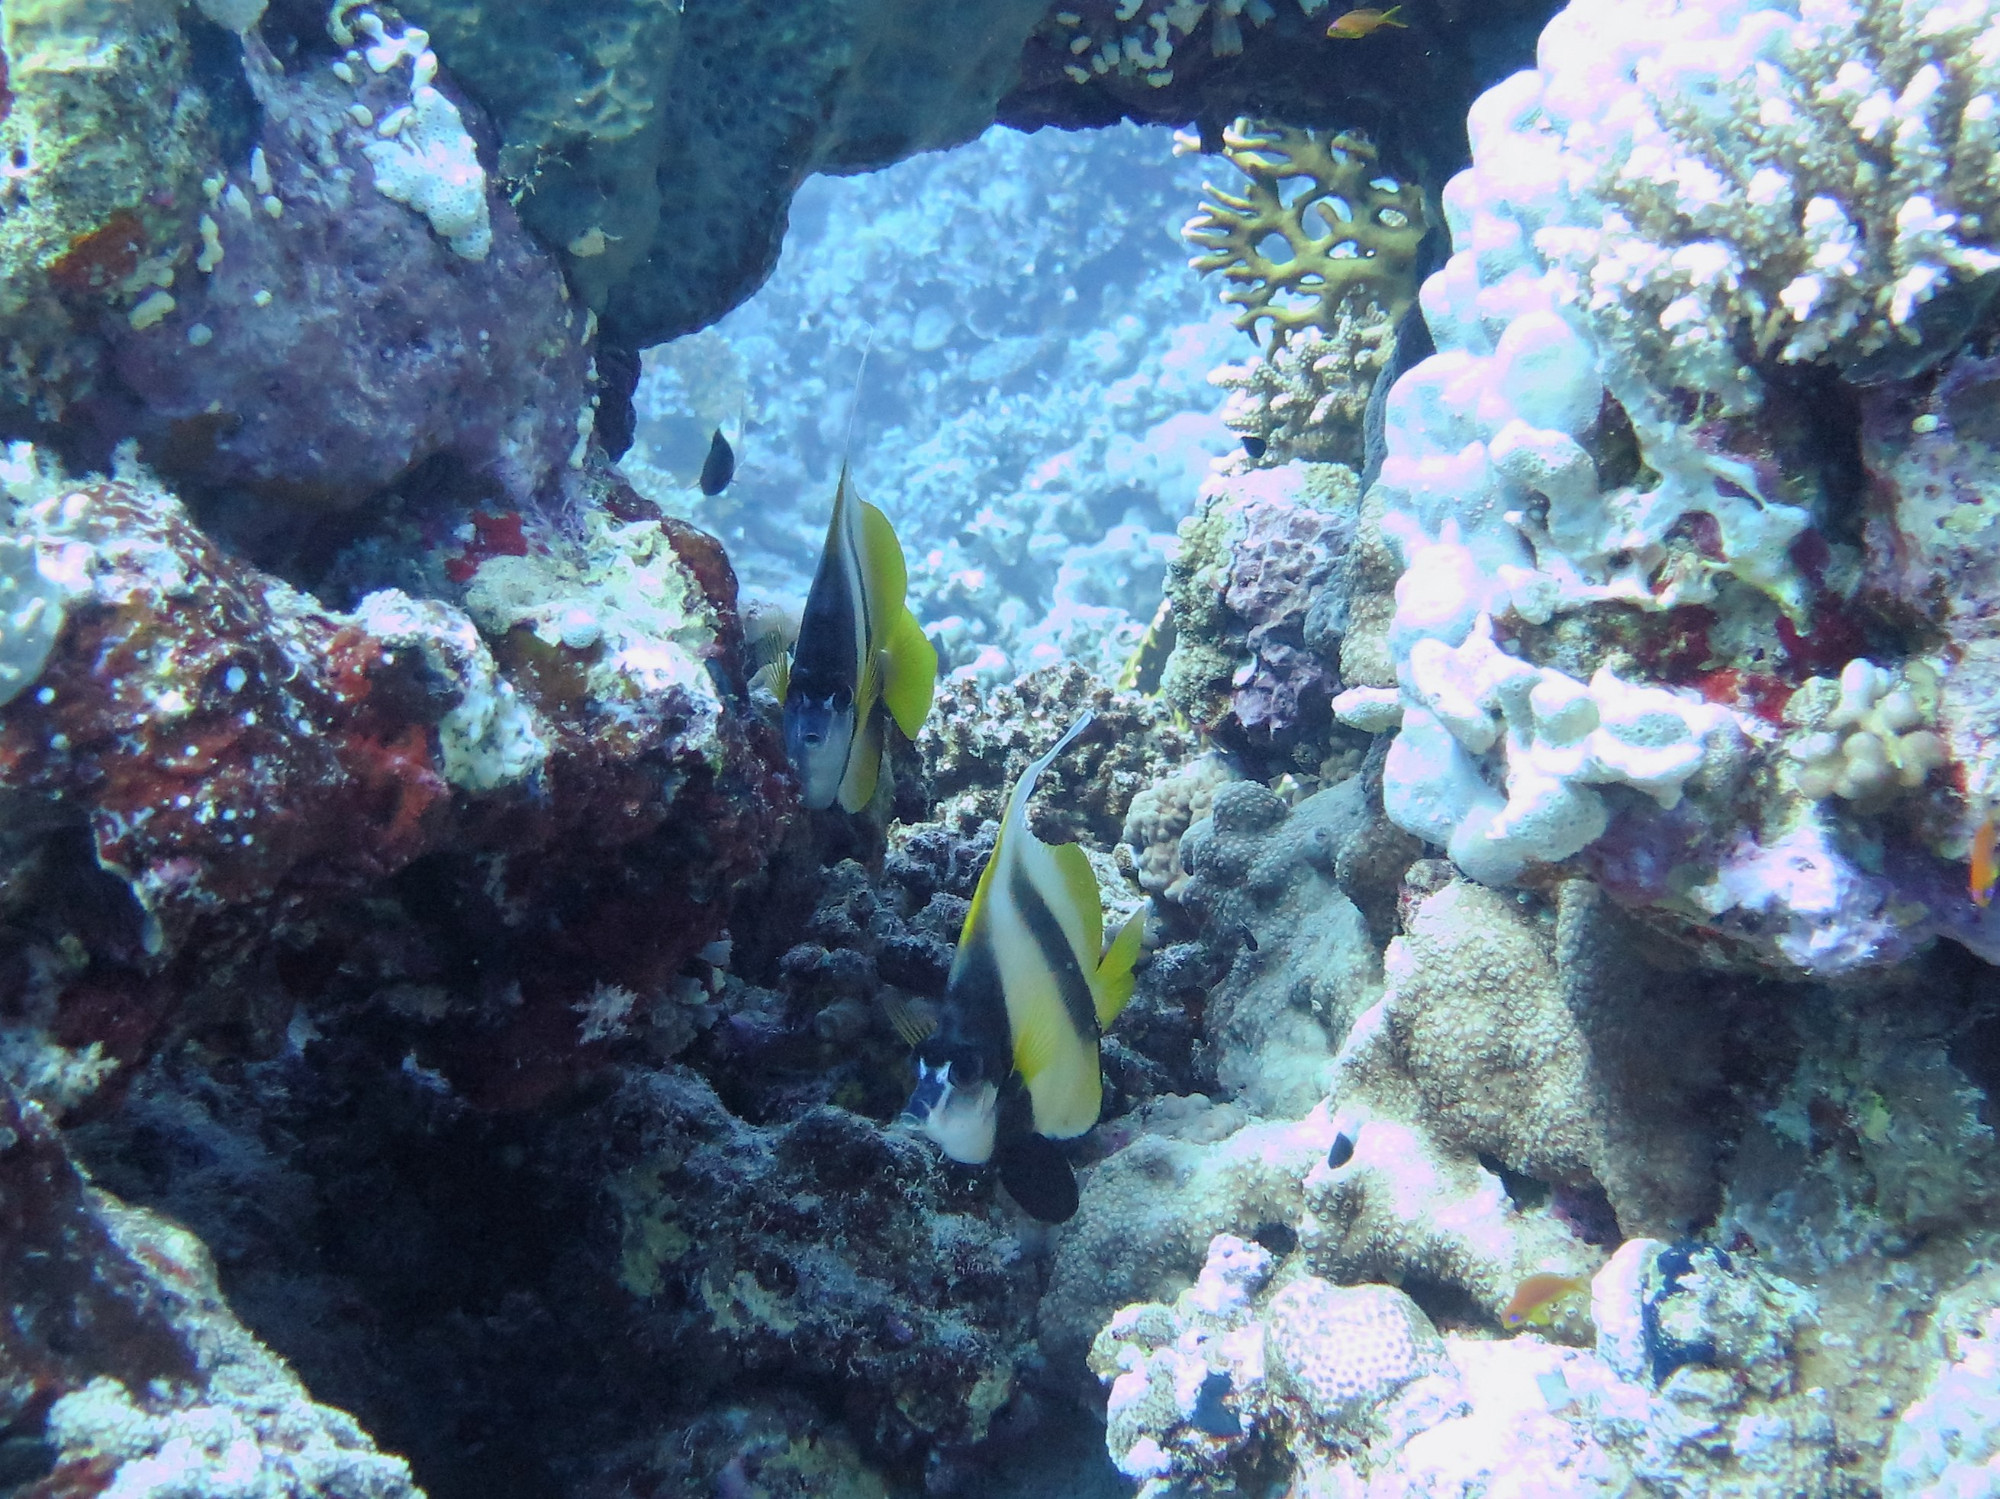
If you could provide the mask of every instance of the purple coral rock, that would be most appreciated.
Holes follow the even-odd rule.
[[[1309,718],[1323,718],[1338,679],[1325,661],[1304,643],[1305,623],[1314,600],[1327,584],[1354,527],[1350,515],[1254,498],[1241,506],[1242,537],[1235,543],[1224,601],[1248,626],[1246,641],[1252,656],[1234,674],[1232,708],[1242,726],[1253,733],[1278,734]]]
[[[369,65],[311,63],[288,75],[254,35],[246,39],[245,69],[264,114],[257,152],[228,171],[206,209],[200,260],[179,270],[165,315],[120,328],[114,364],[138,409],[113,420],[140,436],[148,459],[184,483],[242,488],[262,501],[336,508],[356,505],[429,460],[447,455],[517,504],[551,491],[589,427],[587,315],[567,301],[560,270],[497,194],[486,192],[491,243],[477,259],[469,236],[448,241],[418,209],[386,196],[367,149],[381,150],[397,111],[411,117],[412,62],[404,59],[379,74]],[[456,99],[462,117],[472,122],[473,106]]]

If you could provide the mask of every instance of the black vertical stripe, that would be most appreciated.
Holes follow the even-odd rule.
[[[1016,860],[1008,882],[1008,897],[1016,904],[1046,966],[1054,974],[1064,1007],[1078,1035],[1093,1043],[1098,1036],[1095,1001],[1088,980],[1061,925],[1044,900],[1024,864]]]

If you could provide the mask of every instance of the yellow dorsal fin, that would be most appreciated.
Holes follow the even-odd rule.
[[[902,550],[891,523],[878,508],[864,501],[858,501],[861,515],[862,566],[866,582],[871,615],[868,628],[878,648],[884,647],[900,616],[906,614],[907,572]]]
[[[907,739],[915,740],[931,707],[937,673],[938,654],[907,607],[902,609],[891,627],[882,652],[882,701]]]
[[[850,814],[862,812],[870,803],[875,793],[881,760],[882,742],[880,721],[874,714],[856,723],[846,771],[838,792],[839,805]]]
[[[1126,921],[1105,951],[1097,970],[1093,991],[1100,1032],[1110,1027],[1131,997],[1135,984],[1134,967],[1141,947],[1145,912],[1143,908]]]
[[[1102,910],[1100,890],[1093,870],[1082,847],[1072,843],[1050,847],[1049,851],[1063,883],[1062,898],[1079,920],[1082,942],[1077,955],[1080,964],[1087,972],[1100,953],[1102,942]],[[1058,917],[1068,928],[1071,913],[1059,912]]]

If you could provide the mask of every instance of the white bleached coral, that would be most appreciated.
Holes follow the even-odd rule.
[[[1799,721],[1804,730],[1788,747],[1798,766],[1795,779],[1802,794],[1815,800],[1835,795],[1847,801],[1874,801],[1899,789],[1915,788],[1948,759],[1943,739],[1933,729],[1939,684],[1937,674],[1922,662],[1912,662],[1897,673],[1860,657],[1848,663],[1837,682],[1818,677],[1803,685],[1787,704],[1787,717]]]
[[[1708,763],[1725,765],[1744,736],[1733,712],[1694,696],[1624,681],[1608,669],[1596,670],[1588,684],[1509,654],[1495,642],[1491,616],[1481,614],[1459,644],[1421,634],[1406,646],[1401,671],[1404,707],[1401,729],[1384,770],[1384,806],[1396,824],[1443,847],[1470,876],[1492,883],[1512,882],[1531,863],[1555,863],[1578,852],[1604,833],[1610,813],[1594,786],[1624,784],[1645,793],[1667,810],[1678,804],[1685,783]],[[1414,568],[1398,587],[1399,605],[1417,595],[1425,576]]]
[[[1537,122],[1512,126],[1571,155],[1579,208],[1589,201],[1598,217],[1570,216],[1553,258],[1574,276],[1599,326],[1614,328],[1631,356],[1653,363],[1671,385],[1750,397],[1756,382],[1740,368],[1743,347],[1791,361],[1830,356],[1844,364],[1919,341],[1919,312],[1933,296],[2000,270],[1993,229],[1999,204],[2000,16],[1988,0],[1926,5],[1910,0],[1807,0],[1794,7],[1624,1],[1569,8],[1543,36]]]
[[[372,42],[358,54],[377,75],[407,62],[411,77],[410,103],[383,117],[374,127],[378,137],[363,148],[373,170],[377,191],[424,216],[460,257],[484,260],[493,242],[484,173],[458,107],[433,84],[439,63],[424,30],[410,26],[392,35],[374,12],[361,11],[353,26]],[[341,6],[328,26],[338,40],[349,41],[353,35],[341,18]]]
[[[43,568],[33,538],[19,539],[0,532],[0,707],[21,694],[42,670],[60,632],[67,590]]]

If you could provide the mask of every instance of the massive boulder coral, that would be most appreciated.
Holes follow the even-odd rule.
[[[1701,1126],[1692,1100],[1708,1079],[1702,1065],[1700,1019],[1682,1002],[1672,1044],[1662,1045],[1667,1020],[1646,997],[1659,980],[1634,954],[1622,920],[1595,886],[1570,881],[1545,927],[1512,898],[1459,879],[1416,902],[1385,960],[1387,990],[1378,1007],[1355,1024],[1335,1065],[1329,1108],[1344,1144],[1308,1177],[1303,1241],[1321,1273],[1399,1278],[1411,1272],[1456,1289],[1496,1317],[1526,1275],[1543,1272],[1574,1274],[1595,1262],[1589,1245],[1622,1232],[1679,1233],[1713,1212],[1715,1142]],[[1554,1189],[1542,1204],[1525,1209],[1512,1200],[1494,1166]]]
[[[1182,836],[1180,858],[1191,874],[1181,900],[1206,922],[1206,931],[1228,965],[1222,978],[1210,988],[1204,1006],[1204,1030],[1216,1078],[1226,1091],[1260,1116],[1299,1117],[1324,1095],[1332,1057],[1350,1025],[1379,995],[1379,959],[1361,912],[1342,885],[1342,859],[1366,834],[1372,821],[1363,778],[1353,776],[1290,807],[1277,794],[1252,781],[1229,782],[1215,790],[1210,815]]]

